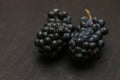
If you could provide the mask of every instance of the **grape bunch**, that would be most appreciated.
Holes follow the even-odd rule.
[[[69,43],[70,45],[69,47],[71,56],[77,60],[83,61],[88,60],[92,58],[97,55],[98,55],[98,54],[100,50],[104,45],[104,43],[103,36],[107,34],[108,32],[108,30],[105,26],[104,28],[105,22],[103,19],[97,19],[97,17],[92,18],[90,13],[87,9],[86,11],[88,15],[89,19],[87,17],[83,16],[80,20],[80,24],[77,28],[76,26],[76,31],[71,34],[71,38],[72,38]]]
[[[37,33],[37,39],[35,41],[35,45],[38,47],[41,54],[41,55],[50,57],[54,57],[58,55],[65,46],[68,45],[68,41],[69,43],[71,33],[74,31],[74,28],[72,24],[71,18],[66,11],[60,11],[57,9],[53,9],[53,10],[48,12],[48,14],[47,23],[45,24],[44,25],[42,29],[42,30]]]

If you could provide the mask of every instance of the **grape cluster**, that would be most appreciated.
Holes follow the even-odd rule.
[[[91,18],[93,19],[88,19],[88,18],[84,16],[84,18],[83,16],[80,20],[80,24],[76,29],[76,31],[71,34],[71,38],[72,38],[69,43],[70,44],[69,49],[70,49],[70,53],[74,59],[75,58],[76,60],[80,60],[82,61],[90,59],[98,54],[100,50],[104,45],[104,43],[103,36],[107,34],[108,32],[108,30],[105,26],[104,28],[105,22],[103,19],[97,19],[97,17]]]
[[[46,56],[52,57],[57,56],[64,47],[65,46],[67,45],[70,39],[70,36],[73,31],[74,28],[73,27],[72,23],[71,18],[66,11],[60,11],[57,9],[53,9],[53,10],[48,12],[48,14],[47,23],[45,24],[44,25],[42,29],[42,30],[37,33],[37,39],[35,40],[35,44],[39,49],[39,50],[41,53],[41,55]]]

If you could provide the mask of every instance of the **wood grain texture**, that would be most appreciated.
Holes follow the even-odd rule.
[[[120,4],[120,0],[0,0],[0,80],[120,80]],[[37,48],[34,46],[33,42],[35,38],[36,32],[38,32],[42,27],[42,26],[46,21],[46,13],[50,10],[52,10],[52,8],[59,8],[59,9],[68,11],[71,16],[72,16],[74,25],[78,25],[79,23],[79,18],[83,15],[85,15],[84,10],[86,8],[88,8],[92,13],[92,15],[97,16],[106,20],[106,26],[110,29],[110,33],[105,38],[106,44],[104,48],[102,53],[103,53],[102,57],[94,64],[91,66],[87,65],[83,68],[79,67],[79,68],[72,65],[70,59],[66,56],[62,57],[61,59],[54,62],[45,62],[40,60],[40,57],[38,57],[39,52],[38,54]]]

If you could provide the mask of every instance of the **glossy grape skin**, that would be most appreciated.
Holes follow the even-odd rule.
[[[37,38],[39,38],[39,39],[43,37],[43,35],[41,31],[37,33]]]
[[[39,48],[40,52],[40,54],[44,55],[45,56],[49,56],[49,57],[57,55],[61,53],[61,50],[63,50],[65,46],[69,46],[67,44],[69,43],[71,32],[72,34],[74,27],[73,29],[72,21],[71,17],[67,14],[69,13],[65,11],[61,11],[58,9],[53,9],[53,10],[48,12],[47,23],[46,22],[40,32],[37,33],[37,39],[35,41],[35,45]]]
[[[99,35],[97,36],[102,37],[102,33],[101,30],[97,30],[99,31],[96,31],[96,35]]]
[[[46,37],[44,40],[45,45],[46,44],[50,44],[52,40],[50,39],[52,38]]]
[[[44,51],[48,51],[47,52],[51,51],[51,47],[49,46],[45,46],[43,47]]]
[[[83,39],[82,38],[78,38],[76,41],[76,44],[81,45],[82,42],[83,44]]]
[[[104,26],[105,25],[105,21],[103,19],[99,19],[98,22],[101,26]]]
[[[61,40],[59,40],[57,41],[58,45],[62,45],[63,41]]]
[[[98,28],[96,24],[93,24],[92,27],[93,30],[96,31],[98,30]]]
[[[92,37],[95,41],[99,40],[99,36],[95,34],[93,35],[92,36]]]
[[[98,18],[96,17],[95,17],[92,19],[93,23],[97,23],[98,22]]]
[[[36,39],[35,42],[34,42],[37,47],[41,47],[44,46],[44,42],[43,39],[38,40],[40,39]]]
[[[84,16],[80,18],[80,22],[81,21],[87,22],[88,20],[89,19],[85,16]]]
[[[107,28],[103,27],[102,29],[101,27],[101,31],[103,35],[109,34],[107,33],[109,32]]]
[[[63,17],[67,17],[68,13],[65,11],[62,12],[63,16]]]
[[[95,48],[96,47],[96,43],[89,43],[89,47],[91,48]]]
[[[54,33],[55,32],[54,28],[50,27],[49,29],[49,33]]]
[[[98,47],[102,48],[104,45],[104,41],[103,40],[99,40],[98,43]]]
[[[53,18],[55,15],[54,11],[50,11],[49,13],[48,11],[48,16],[49,18]]]
[[[94,57],[99,54],[100,51],[103,46],[104,48],[104,43],[103,36],[107,34],[108,34],[109,31],[108,30],[104,25],[105,25],[105,21],[103,19],[99,19],[96,17],[95,17],[91,19],[86,18],[88,17],[82,16],[84,17],[80,18],[80,25],[75,28],[76,30],[77,31],[73,34],[71,36],[72,39],[70,41],[70,50],[71,48],[73,49],[69,51],[71,51],[72,58],[73,56],[75,60],[76,59],[79,61],[84,61]],[[79,46],[81,50],[79,51],[80,50],[76,50],[76,48],[78,49]]]
[[[87,49],[89,46],[89,42],[84,42],[83,44],[83,48]]]
[[[58,18],[62,20],[64,17],[63,18],[63,14],[64,13],[60,12],[57,14]]]
[[[77,46],[76,45],[75,49],[77,53],[80,53],[81,52],[81,48]]]
[[[86,26],[86,22],[82,21],[80,23],[81,26],[85,27]]]
[[[43,32],[43,37],[47,37],[48,35],[48,33],[47,32]]]
[[[63,37],[63,39],[64,41],[69,40],[70,36],[70,34],[69,33],[65,33]]]
[[[39,44],[39,39],[36,39],[34,42],[34,43],[37,47],[41,46]]]
[[[53,9],[53,11],[55,14],[59,13],[59,9],[55,8],[57,9]]]

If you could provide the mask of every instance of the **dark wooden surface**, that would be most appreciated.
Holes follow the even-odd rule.
[[[0,80],[120,80],[120,0],[0,0]],[[46,21],[46,14],[48,11],[53,9],[54,8],[58,8],[61,10],[65,10],[69,12],[73,19],[73,23],[76,25],[80,24],[79,23],[79,18],[83,15],[85,15],[84,9],[86,8],[90,10],[94,16],[97,16],[106,20],[106,27],[108,27],[110,31],[109,36],[108,34],[105,38],[106,44],[104,48],[102,53],[103,53],[102,57],[94,64],[91,66],[88,65],[84,66],[86,68],[76,67],[70,63],[72,62],[70,60],[66,55],[59,60],[55,62],[49,62],[47,63],[43,61],[41,61],[37,55],[39,54],[36,47],[34,46],[33,42],[35,38],[36,32],[38,32]]]

